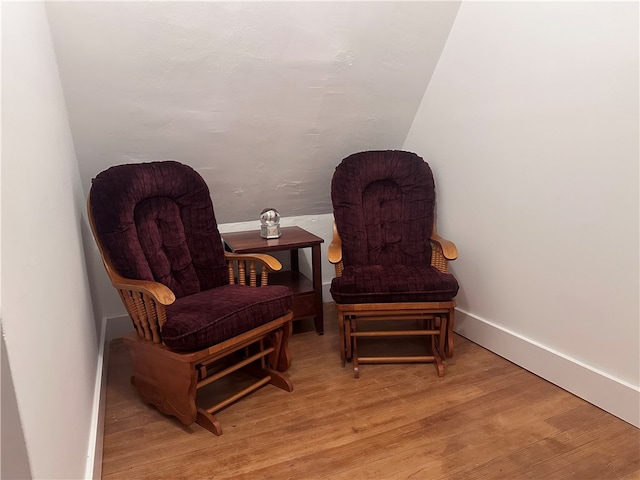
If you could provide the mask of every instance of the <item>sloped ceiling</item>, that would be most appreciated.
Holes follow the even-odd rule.
[[[367,149],[401,148],[438,60],[459,7],[457,2],[141,2],[48,2],[47,9],[82,179],[88,192],[91,178],[113,164],[173,159],[193,166],[208,181],[219,223],[255,220],[263,206],[275,207],[285,216],[331,213],[330,181],[335,165],[348,154]]]

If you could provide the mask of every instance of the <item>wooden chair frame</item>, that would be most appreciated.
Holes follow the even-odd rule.
[[[456,302],[452,300],[441,302],[416,302],[345,304],[336,303],[338,317],[341,364],[344,368],[346,361],[352,361],[355,378],[359,378],[361,363],[434,363],[439,376],[444,376],[443,357],[453,357],[453,332]],[[358,354],[357,339],[368,337],[390,337],[393,336],[422,336],[427,338],[428,355],[414,356],[403,356],[365,357]],[[432,265],[442,272],[448,272],[448,262],[457,259],[457,249],[453,243],[439,236],[435,226],[430,240],[432,248]],[[358,329],[358,323],[388,321],[415,320],[422,323],[421,328],[405,330],[372,330],[362,331]],[[328,259],[335,266],[336,277],[342,276],[344,267],[342,259],[342,243],[335,222],[333,226],[333,238],[328,250]]]
[[[176,417],[186,426],[195,422],[216,435],[222,435],[222,428],[214,413],[269,383],[289,392],[293,390],[292,382],[283,374],[290,366],[288,343],[292,328],[292,312],[242,334],[207,348],[193,352],[181,352],[173,350],[162,343],[161,331],[166,319],[165,307],[172,304],[176,297],[168,287],[158,282],[127,279],[118,274],[113,267],[97,236],[89,202],[87,206],[90,225],[108,276],[116,289],[136,329],[123,337],[132,359],[134,374],[131,380],[142,400],[153,405],[162,412]],[[281,263],[272,256],[261,254],[234,254],[225,252],[229,275],[229,283],[254,287],[268,285],[268,273],[281,269]],[[246,372],[258,378],[253,384],[210,407],[197,406],[197,394],[199,390],[239,370]]]

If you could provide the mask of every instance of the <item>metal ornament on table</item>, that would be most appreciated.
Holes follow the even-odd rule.
[[[267,239],[273,239],[281,237],[280,224],[280,214],[276,209],[272,208],[266,208],[262,210],[260,216],[261,228],[260,237]]]

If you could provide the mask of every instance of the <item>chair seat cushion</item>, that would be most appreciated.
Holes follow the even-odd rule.
[[[334,300],[338,303],[345,304],[372,303],[418,302],[449,301],[456,296],[459,286],[453,275],[441,272],[434,267],[396,265],[390,266],[369,265],[365,266],[346,266],[341,277],[333,278],[330,291]]]
[[[176,350],[184,351],[204,349],[260,326],[286,314],[291,307],[292,297],[290,289],[284,286],[275,286],[254,287],[235,285],[226,285],[176,299],[174,303],[166,307],[167,320],[162,328],[162,338],[165,345]]]

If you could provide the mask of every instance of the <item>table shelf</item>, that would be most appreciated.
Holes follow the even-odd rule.
[[[269,274],[269,284],[282,285],[289,287],[294,294],[315,293],[314,290],[312,281],[300,272],[290,271],[282,271],[278,272],[273,272]]]

